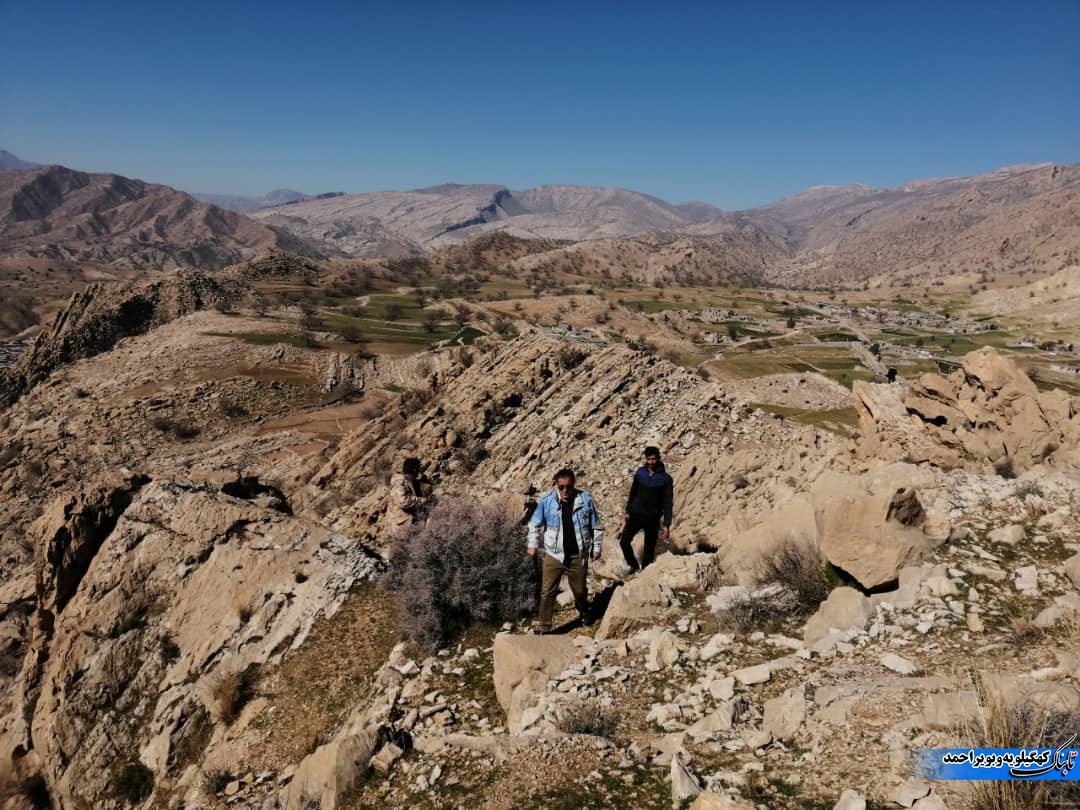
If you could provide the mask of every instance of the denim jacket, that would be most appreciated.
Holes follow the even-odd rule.
[[[529,522],[528,531],[528,549],[540,548],[541,529],[543,529],[543,549],[549,555],[565,562],[563,539],[562,516],[557,492],[552,490],[540,500]],[[577,491],[573,507],[573,520],[576,539],[583,558],[587,559],[593,554],[599,554],[602,546],[603,526],[592,497],[588,492]]]

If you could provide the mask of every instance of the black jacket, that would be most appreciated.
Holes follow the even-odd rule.
[[[633,477],[625,513],[645,518],[661,520],[664,526],[670,526],[672,521],[673,499],[673,479],[666,471],[663,464],[658,463],[651,475],[647,467],[640,466]]]

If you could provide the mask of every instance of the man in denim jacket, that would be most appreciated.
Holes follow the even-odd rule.
[[[529,522],[527,552],[530,557],[535,557],[542,544],[541,575],[541,590],[537,631],[542,633],[550,631],[557,592],[562,576],[566,575],[582,623],[589,626],[592,622],[588,601],[587,584],[588,560],[599,560],[603,535],[602,523],[591,494],[575,489],[575,476],[572,470],[563,468],[554,475],[554,489],[540,500]]]

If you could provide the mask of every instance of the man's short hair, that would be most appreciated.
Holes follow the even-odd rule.
[[[568,468],[561,468],[553,475],[553,483],[559,479],[568,478],[571,484],[574,484],[576,480],[576,476],[572,469]]]
[[[658,447],[649,445],[645,447],[643,453],[644,456],[651,456],[660,457],[661,453]]]
[[[421,468],[420,459],[413,457],[405,459],[402,466],[402,473],[408,475],[419,475]]]

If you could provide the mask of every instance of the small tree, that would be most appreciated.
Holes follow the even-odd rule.
[[[398,595],[401,607],[403,637],[429,649],[444,645],[456,635],[474,623],[499,623],[518,619],[535,608],[536,598],[532,561],[523,553],[525,545],[524,529],[508,503],[460,496],[445,496],[430,512],[425,522],[393,546],[384,584]]]
[[[384,315],[385,319],[392,322],[400,319],[402,315],[402,308],[400,304],[393,302],[386,304],[384,311]]]

